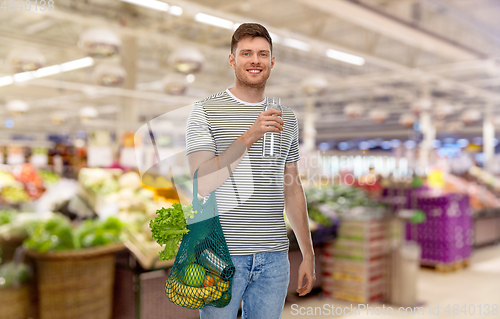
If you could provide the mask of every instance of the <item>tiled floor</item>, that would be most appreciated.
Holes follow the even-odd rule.
[[[405,318],[476,319],[500,319],[500,245],[484,248],[474,251],[470,268],[450,273],[440,273],[426,269],[421,269],[418,280],[418,295],[423,307],[423,313],[418,314],[398,315],[398,307],[393,306],[393,315],[385,314],[380,315],[368,313],[364,310],[348,315],[331,315],[332,307],[351,307],[351,303],[324,298],[318,295],[314,297],[304,298],[298,298],[287,302],[281,319],[304,318],[312,318],[317,319],[334,318],[353,319],[378,318],[382,319],[393,318],[397,319]],[[376,307],[382,308],[383,304],[369,304],[375,311],[379,311]],[[485,313],[489,306],[489,316]],[[445,312],[449,304],[449,313]],[[494,313],[493,305],[497,305]],[[340,309],[332,308],[340,313]],[[429,313],[432,306],[433,314]],[[299,314],[302,309],[303,315]],[[454,315],[454,304],[456,310]],[[386,304],[386,308],[391,306]]]

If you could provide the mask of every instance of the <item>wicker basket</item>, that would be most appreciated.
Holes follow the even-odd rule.
[[[122,243],[105,246],[69,251],[42,253],[28,250],[27,254],[35,259],[39,297],[39,319],[110,319],[112,315],[113,293],[115,266],[115,252],[124,248]]]
[[[30,289],[28,285],[22,285],[18,288],[8,288],[0,289],[0,319],[27,319],[29,314],[30,304],[30,296],[29,289]]]
[[[1,260],[2,258],[2,263],[5,263],[13,260],[15,254],[15,250],[22,245],[23,241],[27,238],[11,238],[7,239],[0,237],[0,248],[2,251]]]

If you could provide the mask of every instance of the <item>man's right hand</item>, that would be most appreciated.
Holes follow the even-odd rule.
[[[243,142],[244,141],[248,148],[254,143],[264,136],[264,134],[268,132],[274,132],[278,133],[283,131],[283,127],[284,123],[282,119],[282,113],[278,110],[274,109],[270,109],[259,114],[253,125],[241,136]]]

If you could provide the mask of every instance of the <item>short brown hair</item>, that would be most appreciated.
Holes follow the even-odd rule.
[[[258,37],[262,37],[266,39],[270,45],[271,51],[272,54],[272,40],[267,29],[263,26],[259,24],[255,23],[243,23],[237,28],[233,34],[231,42],[231,54],[233,54],[238,42],[242,39],[246,37],[251,37],[253,38]]]

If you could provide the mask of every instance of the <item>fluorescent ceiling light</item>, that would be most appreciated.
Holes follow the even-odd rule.
[[[61,72],[61,66],[59,65],[55,65],[53,66],[45,67],[37,70],[37,71],[34,72],[34,77],[38,78],[40,77],[49,76],[55,74],[57,74]]]
[[[17,82],[21,82],[29,80],[34,78],[33,74],[34,72],[32,71],[28,71],[30,72],[26,72],[15,74],[14,76],[14,80]]]
[[[304,51],[310,51],[311,47],[310,48],[310,44],[307,43],[302,41],[290,38],[284,38],[282,42],[283,45],[297,49]]]
[[[156,10],[161,11],[167,12],[169,9],[169,5],[166,3],[154,0],[121,0],[121,1],[129,3],[148,8]]]
[[[338,51],[331,49],[326,50],[326,55],[331,58],[334,59],[348,63],[356,65],[361,66],[365,64],[365,59],[361,57]]]
[[[172,15],[178,16],[182,15],[183,11],[183,9],[181,7],[177,6],[170,6],[169,10],[168,8],[168,13],[170,13]]]
[[[195,16],[195,21],[207,24],[224,28],[232,30],[233,28],[234,23],[232,21],[220,18],[206,14],[202,13],[197,13]]]
[[[234,32],[237,28],[238,30],[238,27],[242,24],[240,23],[235,23],[234,22],[233,27]]]
[[[281,43],[281,37],[276,34],[275,34],[271,32],[269,32],[269,34],[274,44],[275,43]]]
[[[69,62],[59,65],[57,65],[41,68],[35,71],[32,71],[15,74],[14,76],[7,76],[0,78],[0,86],[10,85],[14,82],[21,82],[37,78],[53,75],[62,72],[74,70],[80,68],[91,66],[94,64],[94,60],[90,56],[85,58]]]
[[[0,86],[3,86],[12,84],[14,81],[12,76],[4,76],[6,77],[1,77],[0,80]]]
[[[76,69],[85,67],[90,66],[94,64],[94,60],[90,57],[86,57],[86,58],[81,59],[61,64],[61,71],[63,72]]]

